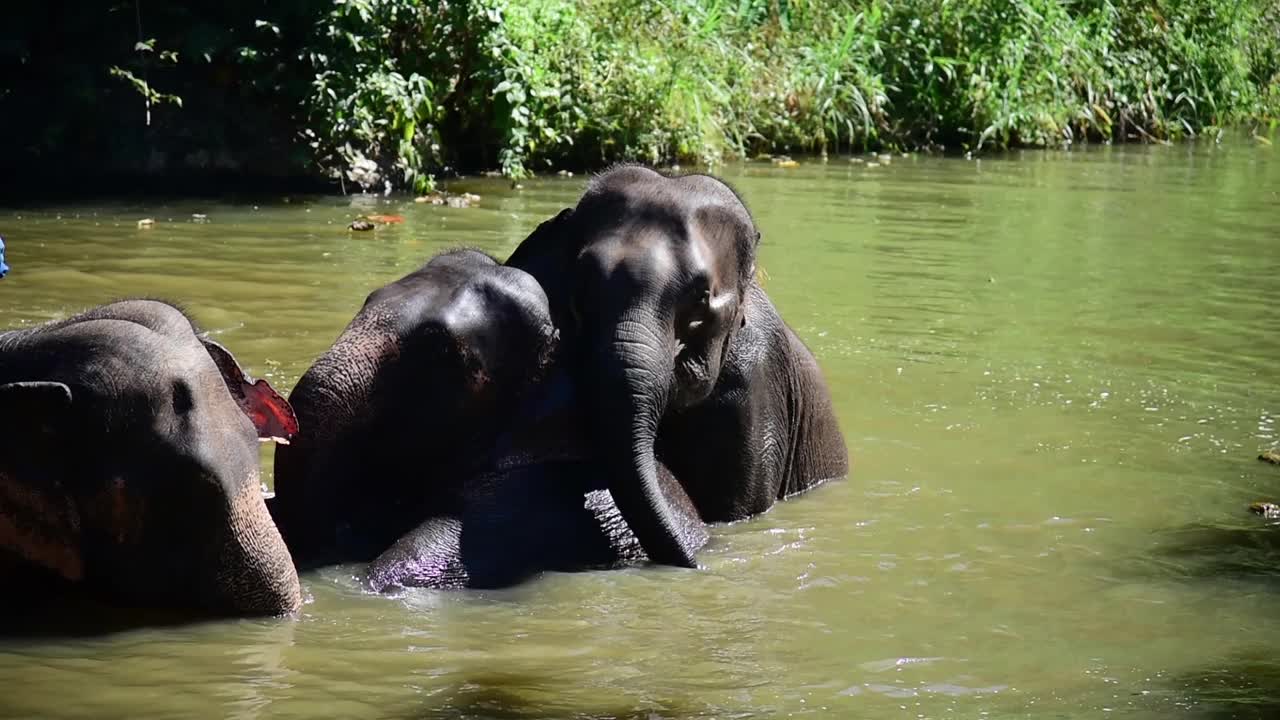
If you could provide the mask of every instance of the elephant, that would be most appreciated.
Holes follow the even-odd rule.
[[[290,395],[302,430],[289,445],[276,447],[276,494],[271,507],[287,542],[304,568],[339,562],[367,562],[366,585],[375,592],[402,585],[445,588],[509,586],[539,571],[615,567],[645,558],[610,499],[582,427],[574,381],[558,362],[558,335],[544,291],[531,277],[477,250],[463,249],[438,254],[417,270],[371,293],[331,348],[308,369]],[[668,479],[671,506],[687,511],[679,517],[688,543],[701,547],[708,535],[678,483]]]
[[[602,464],[589,447],[575,382],[564,367],[556,367],[531,395],[531,401],[514,412],[496,443],[488,466],[462,483],[462,501],[451,514],[432,516],[397,541],[370,564],[364,574],[365,587],[377,593],[400,587],[457,588],[500,588],[512,586],[540,572],[622,568],[644,562],[648,558],[620,514],[605,485]],[[708,543],[709,535],[687,494],[666,467],[659,465],[659,487],[673,514],[684,543],[696,549]]]
[[[566,354],[592,400],[589,426],[605,463],[611,496],[648,556],[657,563],[696,567],[695,549],[685,542],[660,486],[658,468],[663,463],[685,489],[705,523],[742,520],[768,510],[776,502],[849,474],[849,455],[824,376],[812,353],[782,318],[756,279],[756,253],[761,235],[743,201],[724,181],[707,174],[667,176],[641,166],[623,163],[592,177],[577,204],[538,226],[511,254],[505,264],[532,274],[547,294]]]
[[[180,308],[162,301],[137,299],[103,304],[61,320],[0,334],[0,573],[11,601],[20,586],[32,596],[51,591],[99,599],[110,605],[228,616],[275,616],[295,613],[303,604],[299,580],[290,553],[266,509],[259,480],[259,439],[286,441],[298,429],[290,406],[264,381],[248,377],[228,350],[202,332]]]
[[[535,386],[549,364],[555,337],[542,291],[528,275],[502,266],[482,252],[466,249],[439,254],[417,270],[371,293],[331,347],[304,373],[288,397],[302,429],[289,445],[276,446],[274,496],[270,509],[301,569],[341,562],[368,562],[431,514],[447,514],[458,509],[460,484],[481,467],[499,432],[498,420],[521,402],[524,389]]]

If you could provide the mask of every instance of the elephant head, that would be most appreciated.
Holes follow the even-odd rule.
[[[505,419],[505,429],[495,443],[487,466],[464,480],[463,501],[454,513],[432,516],[396,541],[366,568],[365,586],[378,593],[396,587],[469,588],[506,588],[545,570],[566,572],[623,567],[648,559],[603,483],[605,475],[584,431],[587,424],[576,379],[566,366],[558,365],[529,393],[529,401]],[[682,543],[693,550],[703,547],[710,537],[690,497],[667,467],[658,463],[658,483],[665,503],[671,508]]]
[[[573,329],[565,343],[581,364],[587,396],[593,397],[593,423],[610,463],[610,493],[650,559],[666,564],[694,567],[693,551],[679,540],[677,524],[660,491],[655,446],[659,425],[668,412],[702,403],[712,392],[736,332],[745,323],[745,307],[754,275],[754,258],[760,236],[747,209],[733,190],[716,178],[704,175],[667,177],[639,166],[620,166],[593,178],[576,207],[541,225],[506,262],[535,276],[547,291],[560,327]]]
[[[259,482],[258,440],[272,438],[285,440],[297,430],[290,407],[265,381],[248,378],[225,347],[197,335],[190,321],[177,308],[155,301],[127,301],[101,307],[58,323],[0,335],[0,554],[6,553],[116,602],[235,615],[274,615],[295,612],[301,605],[301,591],[291,556],[267,511]]]
[[[295,442],[276,448],[273,513],[302,568],[347,560],[370,560],[428,515],[447,512],[455,499],[453,480],[483,461],[499,428],[551,364],[557,336],[546,310],[547,298],[534,279],[473,249],[440,253],[417,270],[373,291],[334,343],[304,374],[289,396],[303,428]]]

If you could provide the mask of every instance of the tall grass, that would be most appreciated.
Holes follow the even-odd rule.
[[[887,46],[905,50],[880,67],[904,125],[898,134],[920,143],[940,139],[958,144],[1047,145],[1090,139],[1122,140],[1175,138],[1251,118],[1275,116],[1274,89],[1279,80],[1273,55],[1280,38],[1254,35],[1264,29],[1260,3],[1195,0],[1191,2],[1140,2],[1136,0],[982,0],[957,4],[938,0],[883,3],[888,11],[880,34]]]
[[[830,152],[882,147],[980,149],[1016,145],[1051,146],[1090,141],[1166,141],[1248,121],[1273,123],[1280,114],[1280,0],[475,0],[451,3],[411,0],[337,0],[309,57],[314,66],[308,132],[323,164],[346,171],[376,165],[381,177],[422,188],[432,168],[496,164],[512,178],[563,165],[597,165],[622,158],[661,162],[706,161],[765,152]]]
[[[429,189],[440,172],[496,168],[511,176],[630,158],[655,163],[706,161],[765,153],[832,152],[890,147],[964,150],[1106,141],[1170,141],[1245,123],[1271,134],[1280,115],[1280,0],[326,0],[129,3],[90,0],[52,24],[42,4],[17,3],[0,27],[0,67],[11,70],[0,87],[0,116],[11,124],[14,143],[0,164],[22,183],[78,183],[116,171],[135,176],[181,175],[313,177],[317,170],[369,188]]]

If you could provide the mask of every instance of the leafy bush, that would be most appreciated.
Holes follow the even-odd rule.
[[[468,19],[461,11],[405,0],[338,0],[318,29],[318,38],[304,56],[315,70],[308,97],[305,135],[322,166],[341,179],[342,175],[366,188],[377,185],[408,187],[420,192],[430,189],[433,180],[427,169],[440,163],[440,127],[444,85],[441,69],[456,63],[457,37],[445,37],[453,22]]]
[[[586,4],[569,0],[479,0],[457,4],[403,0],[338,0],[321,27],[321,38],[307,55],[316,72],[308,104],[307,134],[321,164],[368,187],[380,183],[429,185],[428,168],[494,162],[513,179],[556,164],[597,165],[619,159],[713,162],[728,153],[846,148],[875,137],[884,96],[866,68],[871,51],[862,15],[784,4],[781,12],[763,0],[699,1],[605,0]]]
[[[1280,115],[1280,0],[381,0],[256,3],[231,0],[221,4],[172,3],[149,7],[145,16],[118,3],[93,3],[55,23],[45,22],[38,6],[18,6],[16,20],[0,29],[0,69],[10,68],[16,84],[0,89],[0,115],[16,119],[23,146],[6,158],[18,168],[92,169],[101,166],[166,169],[176,157],[238,173],[289,164],[284,173],[321,173],[370,189],[428,190],[442,170],[497,168],[512,179],[557,167],[594,167],[623,158],[653,163],[713,162],[725,156],[940,146],[962,149],[1082,142],[1174,139],[1252,120],[1276,123]],[[305,164],[293,155],[298,147],[309,153]]]
[[[881,67],[893,106],[892,134],[927,143],[938,139],[976,145],[1049,145],[1084,139],[1169,138],[1275,111],[1275,75],[1257,74],[1255,67],[1273,62],[1280,35],[1257,36],[1263,24],[1257,3],[1202,0],[1187,2],[1153,2],[1134,0],[980,0],[958,4],[944,0],[885,0],[879,33],[885,53]]]
[[[1280,46],[1277,24],[1276,2],[1214,0],[834,0],[594,0],[475,0],[454,4],[437,2],[338,0],[326,31],[338,43],[319,63],[312,117],[331,118],[321,145],[332,149],[324,161],[352,166],[371,159],[409,180],[427,163],[496,164],[511,178],[561,164],[594,166],[621,158],[653,162],[701,161],[768,152],[847,150],[881,145],[990,147],[1176,137],[1276,112]]]

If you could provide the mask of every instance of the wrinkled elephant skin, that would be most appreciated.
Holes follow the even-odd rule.
[[[306,371],[289,396],[301,430],[287,445],[276,446],[275,493],[271,509],[300,567],[372,559],[430,515],[450,513],[460,504],[460,482],[484,467],[502,423],[523,400],[521,392],[535,384],[549,364],[556,332],[545,312],[545,295],[529,275],[501,266],[483,253],[464,249],[436,256],[420,269],[371,293],[333,345]]]
[[[398,587],[462,588],[499,588],[513,585],[541,572],[619,568],[645,562],[648,558],[605,487],[605,464],[590,450],[574,382],[559,368],[535,390],[531,401],[509,419],[506,431],[497,439],[492,466],[465,481],[462,504],[451,514],[431,517],[401,539],[368,566],[365,581],[370,590],[381,591]],[[701,549],[709,536],[686,492],[664,466],[659,468],[660,488],[675,517],[683,543]]]
[[[126,300],[95,308],[59,322],[0,334],[0,576],[54,579],[117,603],[233,615],[273,615],[293,613],[301,607],[300,584],[289,552],[268,513],[260,492],[257,443],[260,437],[289,433],[287,427],[255,424],[251,418],[293,417],[287,403],[258,380],[261,395],[238,404],[239,383],[250,381],[226,349],[199,334],[189,318],[173,306],[153,300]],[[21,587],[56,587],[46,581]]]
[[[539,226],[505,263],[534,275],[547,294],[572,367],[592,400],[591,427],[607,465],[608,489],[648,555],[659,563],[694,566],[694,549],[680,537],[680,524],[661,490],[659,468],[664,463],[683,486],[706,522],[740,520],[769,509],[774,502],[848,473],[848,453],[822,373],[811,352],[783,320],[755,278],[756,249],[761,237],[749,212],[735,192],[716,177],[695,174],[670,178],[643,167],[623,165],[593,177],[578,204]]]

